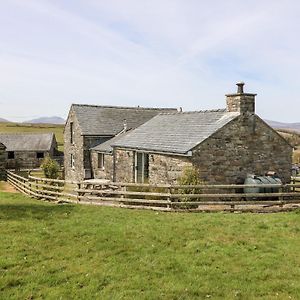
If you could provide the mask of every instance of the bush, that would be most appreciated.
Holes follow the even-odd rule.
[[[179,185],[198,185],[202,184],[201,179],[200,181],[199,175],[197,171],[194,167],[188,167],[183,170],[183,174],[182,175],[178,180]],[[197,194],[201,193],[201,189],[193,188],[182,188],[184,189],[180,189],[180,192],[184,194]]]
[[[44,158],[42,163],[41,166],[42,169],[46,178],[57,179],[59,175],[59,170],[60,168],[57,162],[49,157],[50,156],[48,156]]]

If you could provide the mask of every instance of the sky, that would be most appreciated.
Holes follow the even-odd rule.
[[[209,0],[0,0],[0,117],[15,121],[22,121],[42,116],[59,116],[66,119],[71,103],[107,105],[158,107],[183,107],[183,111],[225,108],[225,94],[236,92],[235,82],[245,81],[245,92],[257,93],[256,106],[257,114],[266,119],[287,122],[300,122],[300,1],[296,0],[243,0]]]

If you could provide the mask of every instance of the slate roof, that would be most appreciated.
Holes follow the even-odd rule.
[[[17,133],[7,134],[2,134],[1,132],[0,137],[0,143],[3,143],[6,147],[6,151],[49,151],[51,148],[52,143],[54,138],[54,134],[52,133],[30,134],[21,134]]]
[[[90,150],[95,150],[93,151],[104,153],[111,154],[113,151],[112,144],[116,143],[117,142],[122,138],[127,135],[130,131],[126,131],[112,138],[107,141],[96,146],[91,148]]]
[[[176,111],[176,109],[168,108],[153,108],[131,107],[105,106],[87,105],[77,104],[73,104],[72,106],[74,110],[81,129],[82,135],[108,135],[113,136],[121,132],[124,126],[124,120],[126,119],[128,129],[135,128],[146,122],[158,114],[162,112],[167,112]]]
[[[168,113],[158,115],[114,143],[113,145],[121,148],[125,148],[149,151],[158,152],[164,152],[178,154],[187,155],[190,150],[201,143],[218,130],[227,124],[239,115],[239,113],[233,112],[228,112],[225,110],[216,110],[212,111],[186,112]]]

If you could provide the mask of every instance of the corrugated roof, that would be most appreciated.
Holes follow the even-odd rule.
[[[113,136],[119,133],[123,129],[124,125],[125,118],[127,123],[127,128],[135,128],[146,122],[161,112],[165,112],[176,111],[176,109],[166,108],[150,108],[134,107],[100,106],[91,105],[73,104],[72,106],[74,110],[78,120],[83,135],[109,135]]]
[[[91,148],[91,150],[97,151],[98,152],[111,154],[113,150],[112,146],[111,145],[115,143],[128,134],[131,131],[126,131],[114,137],[103,143]]]
[[[199,144],[209,137],[218,130],[237,117],[240,113],[232,112],[228,112],[225,110],[213,110],[215,111],[182,112],[162,114],[158,115],[114,143],[113,146],[124,148],[137,149],[141,150],[173,153],[180,154],[185,154]]]
[[[52,142],[54,137],[53,133],[30,134],[21,134],[17,133],[7,134],[2,134],[1,132],[0,137],[0,142],[4,144],[6,147],[6,151],[49,151],[51,148]]]

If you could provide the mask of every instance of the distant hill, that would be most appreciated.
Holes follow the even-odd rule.
[[[265,120],[266,123],[272,127],[276,129],[284,129],[298,131],[300,132],[300,123],[286,123],[274,121],[269,120]]]
[[[44,124],[64,124],[65,122],[65,120],[63,118],[55,116],[51,117],[42,117],[30,120],[23,122],[23,123]]]
[[[0,118],[0,122],[11,122],[3,118]]]

